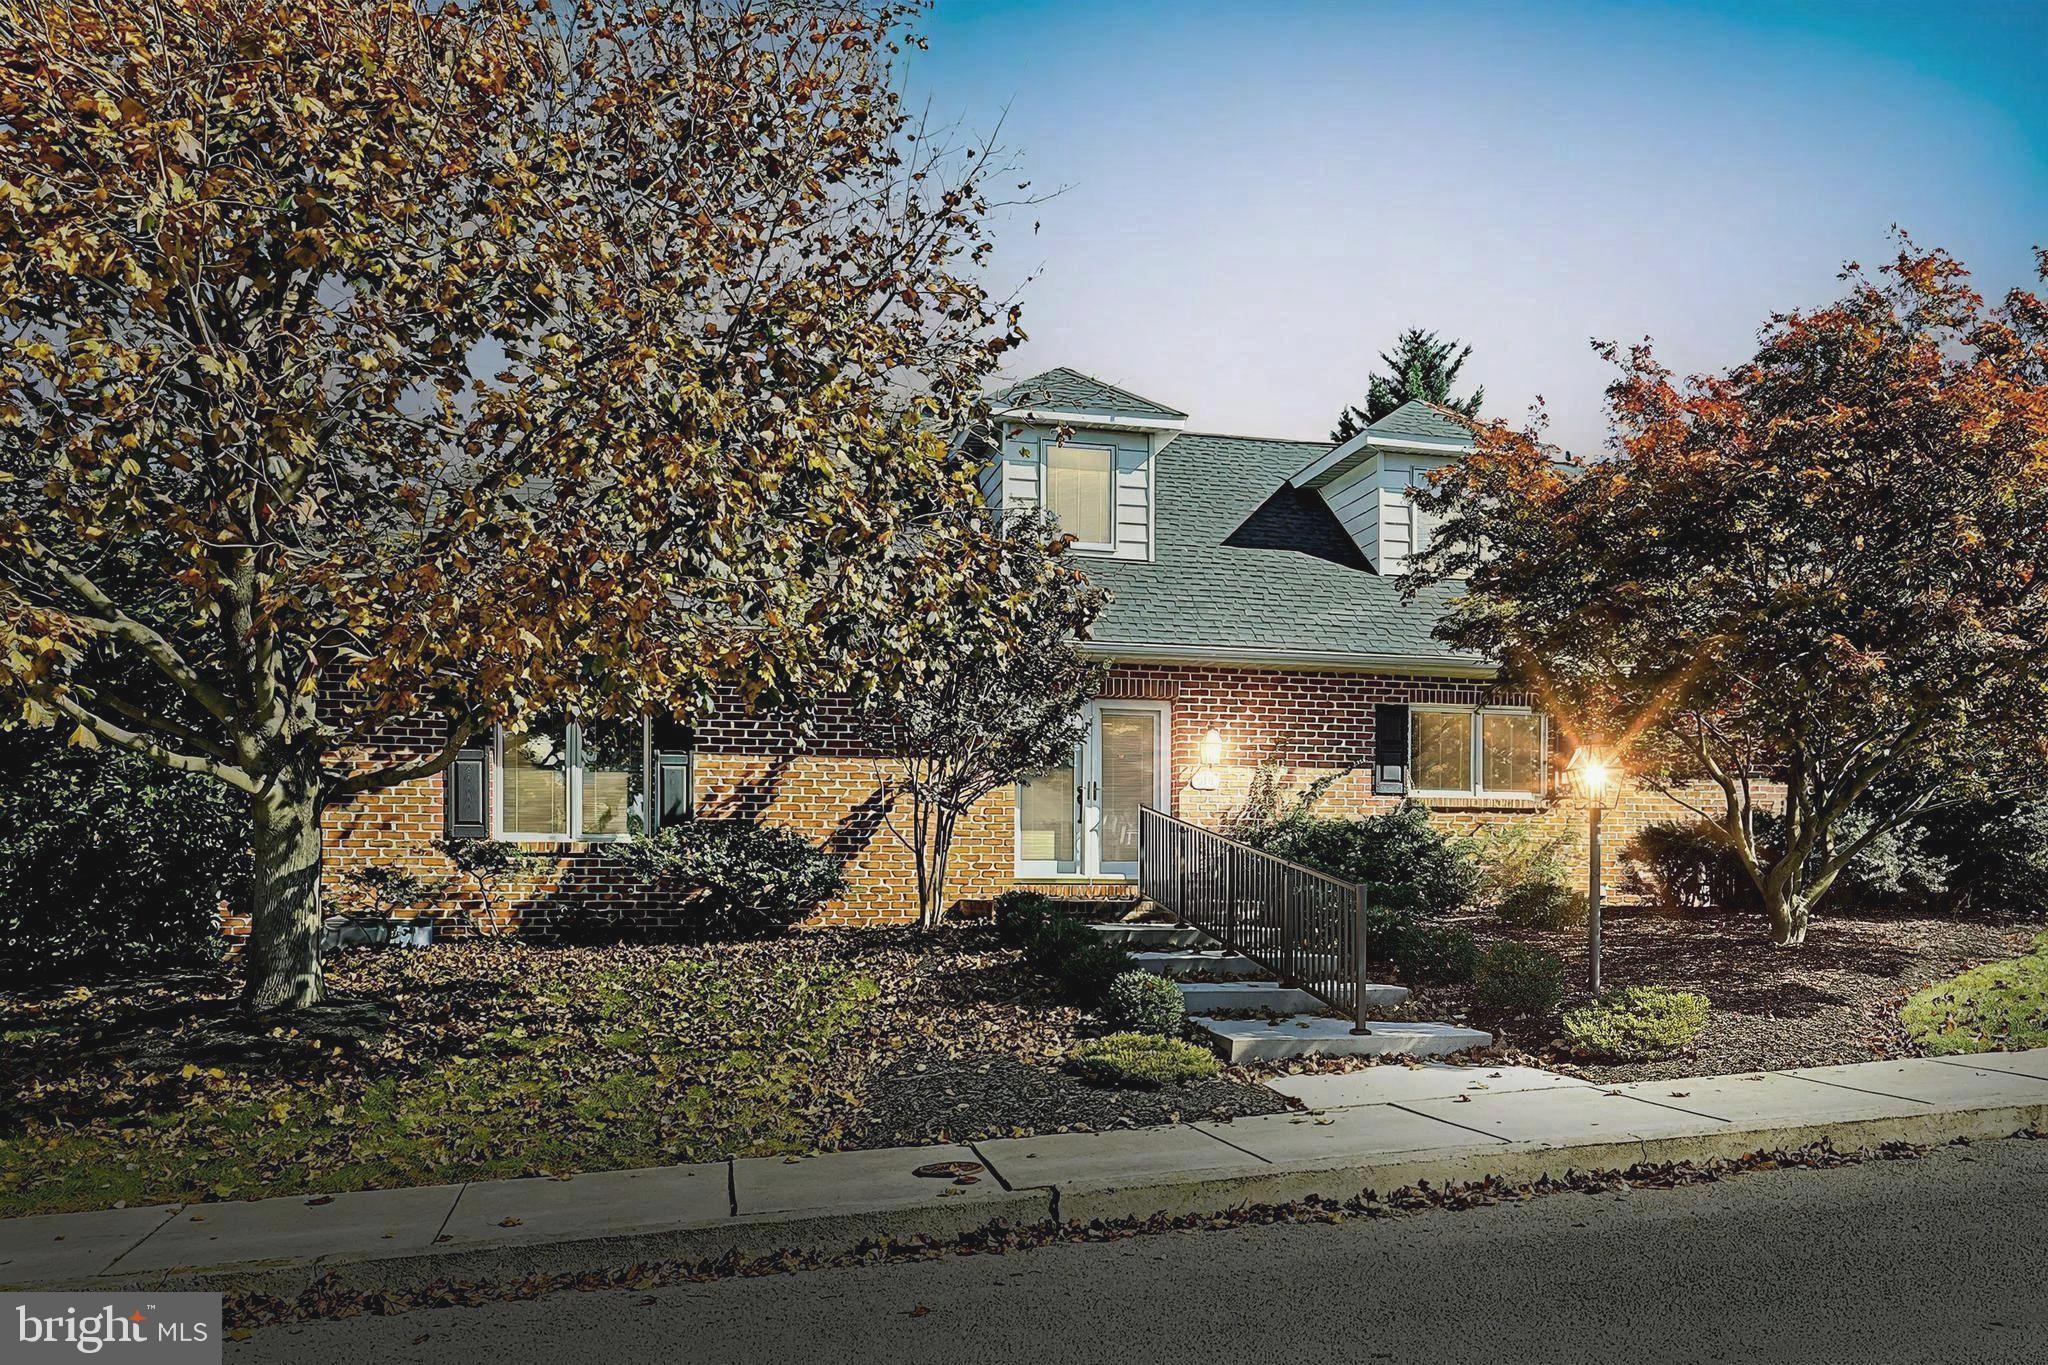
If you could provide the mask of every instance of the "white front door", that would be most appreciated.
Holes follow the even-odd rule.
[[[1138,811],[1142,804],[1164,809],[1169,799],[1169,715],[1165,703],[1134,701],[1102,701],[1091,704],[1086,734],[1068,763],[1019,785],[1017,803],[1017,872],[1023,876],[1136,876],[1138,871]]]

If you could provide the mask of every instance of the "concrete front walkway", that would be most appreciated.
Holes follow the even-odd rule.
[[[801,1249],[835,1253],[882,1237],[949,1236],[981,1226],[1220,1211],[1234,1206],[1496,1176],[1510,1181],[1652,1161],[1702,1159],[1830,1139],[1843,1150],[1895,1141],[1928,1143],[2048,1128],[2048,1050],[1953,1059],[1923,1059],[1604,1087],[1530,1068],[1430,1064],[1278,1079],[1273,1086],[1305,1104],[1303,1112],[1151,1128],[581,1175],[263,1200],[100,1211],[0,1221],[0,1284],[242,1288],[292,1294],[322,1273],[364,1286],[400,1287],[436,1279],[502,1279],[679,1258]]]

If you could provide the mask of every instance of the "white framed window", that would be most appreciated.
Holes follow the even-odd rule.
[[[553,842],[600,842],[626,839],[690,816],[693,806],[694,755],[677,745],[666,724],[643,719],[581,723],[553,717],[536,720],[519,729],[497,729],[492,752],[492,830],[495,837],[518,841]]]
[[[1482,708],[1419,704],[1410,709],[1410,790],[1419,795],[1534,797],[1541,794],[1547,742],[1546,718],[1528,708]]]
[[[1047,442],[1042,449],[1040,472],[1043,504],[1065,532],[1074,536],[1076,548],[1107,551],[1115,549],[1115,504],[1117,452],[1113,445]]]

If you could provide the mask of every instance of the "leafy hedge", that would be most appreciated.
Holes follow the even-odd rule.
[[[620,857],[645,883],[672,891],[683,899],[688,915],[687,936],[703,938],[746,937],[778,932],[810,915],[826,902],[843,895],[847,886],[839,859],[794,831],[743,821],[693,819],[665,827],[656,836],[636,838],[621,846]]]
[[[1064,998],[1086,1009],[1106,1009],[1113,984],[1124,974],[1137,970],[1137,962],[1124,947],[1110,942],[1092,928],[1065,913],[1054,898],[1028,891],[1011,891],[996,898],[995,913],[998,935],[1005,943],[1023,948],[1026,962],[1035,970],[1052,979]]]
[[[131,971],[215,960],[221,954],[220,909],[245,904],[251,871],[246,805],[229,787],[203,776],[175,773],[127,752],[69,746],[48,730],[0,732],[0,979],[41,981],[111,970]]]
[[[1483,875],[1470,841],[1448,837],[1432,823],[1420,803],[1405,802],[1392,811],[1359,819],[1319,818],[1299,811],[1240,836],[1256,847],[1367,887],[1368,956],[1374,963],[1391,963],[1397,975],[1410,985],[1459,984],[1471,981],[1478,959],[1477,945],[1465,931],[1430,922],[1474,907],[1480,893]]]
[[[1359,819],[1320,818],[1300,812],[1244,833],[1245,842],[1342,879],[1367,885],[1368,905],[1383,914],[1408,918],[1445,916],[1473,907],[1481,887],[1481,871],[1468,841],[1449,838],[1429,820],[1426,808],[1409,800],[1392,811]]]
[[[1946,804],[1870,841],[1847,866],[1827,893],[1829,903],[1860,908],[1943,913],[1976,910],[2034,918],[2048,916],[2048,798],[2004,798]],[[1711,823],[1696,821],[1653,825],[1643,829],[1624,851],[1631,887],[1669,910],[1756,909],[1757,897],[1739,862]],[[1858,837],[1868,826],[1853,810],[1833,832],[1837,847]],[[1778,821],[1763,815],[1758,828],[1759,842],[1770,848]]]
[[[1549,1014],[1564,996],[1564,964],[1557,955],[1512,941],[1502,941],[1489,948],[1477,966],[1475,997],[1479,1006],[1492,1014],[1509,1017],[1540,1018]]]

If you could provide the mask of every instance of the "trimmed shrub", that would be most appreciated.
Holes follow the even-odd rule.
[[[1104,1008],[1115,979],[1137,967],[1134,957],[1120,945],[1108,941],[1094,929],[1064,913],[1051,898],[1040,898],[1042,903],[1016,901],[1003,913],[1011,927],[1006,931],[1021,937],[1025,961],[1032,969],[1050,978],[1064,998],[1085,1008]]]
[[[251,867],[247,805],[237,793],[206,776],[175,773],[128,752],[68,745],[51,730],[0,730],[0,979],[46,983],[72,975],[190,965],[217,960],[225,947],[220,931],[220,909],[246,905]]]
[[[1901,1019],[1913,1041],[1931,1054],[1944,1055],[2048,1047],[2048,931],[2035,936],[2030,952],[2018,958],[1985,963],[1914,993],[1901,1010]]]
[[[1095,1083],[1151,1089],[1212,1077],[1221,1069],[1216,1055],[1197,1045],[1148,1033],[1123,1032],[1080,1043],[1069,1056],[1068,1067],[1076,1074]]]
[[[1125,948],[1102,939],[1083,925],[1084,940],[1071,949],[1054,968],[1052,974],[1062,993],[1075,1004],[1090,1008],[1104,1007],[1115,980],[1137,969],[1133,957]]]
[[[1471,935],[1462,929],[1419,923],[1404,926],[1395,937],[1390,949],[1375,955],[1369,938],[1368,946],[1369,956],[1384,961],[1390,956],[1397,974],[1408,985],[1463,984],[1473,981],[1480,953]]]
[[[1429,820],[1424,806],[1406,801],[1393,811],[1357,820],[1319,818],[1299,812],[1246,833],[1244,839],[1255,846],[1346,880],[1367,884],[1369,905],[1392,915],[1441,916],[1469,909],[1476,901],[1482,877],[1469,841],[1449,838]]]
[[[1644,827],[1624,849],[1625,887],[1633,894],[1644,896],[1668,913],[1713,909],[1744,910],[1757,908],[1756,894],[1737,857],[1714,826],[1704,821],[1658,823]]]
[[[1626,987],[1563,1015],[1564,1034],[1580,1054],[1615,1061],[1651,1061],[1666,1057],[1690,1044],[1704,1027],[1711,1009],[1707,997],[1696,993],[1660,987]]]
[[[1181,992],[1171,981],[1145,970],[1129,970],[1119,974],[1111,983],[1104,1008],[1105,1018],[1112,1027],[1122,1031],[1149,1033],[1170,1037],[1178,1036],[1185,1023],[1185,1004]]]
[[[1481,958],[1475,974],[1475,999],[1482,1009],[1501,1016],[1538,1018],[1549,1014],[1562,1001],[1564,964],[1555,954],[1511,941],[1503,941],[1492,946]]]
[[[999,941],[1009,947],[1022,947],[1034,937],[1046,920],[1058,911],[1054,900],[1043,893],[1020,889],[1002,893],[995,898],[993,904],[994,924]]]
[[[1562,885],[1570,837],[1563,833],[1546,834],[1526,824],[1513,824],[1484,831],[1472,844],[1480,876],[1479,896],[1484,903],[1497,907],[1514,894],[1536,884]]]
[[[1081,923],[1054,909],[1041,918],[1023,945],[1026,963],[1047,976],[1055,976],[1066,959],[1090,945],[1101,941],[1100,937]]]
[[[705,937],[744,937],[779,932],[816,911],[824,903],[845,893],[845,879],[838,859],[794,831],[742,821],[691,819],[663,828],[656,836],[636,838],[621,846],[621,857],[645,882],[685,894],[694,935]]]
[[[1554,882],[1532,881],[1508,889],[1497,902],[1494,914],[1504,923],[1520,927],[1551,931],[1561,930],[1586,923],[1589,913],[1589,903],[1585,893],[1566,888]]]

